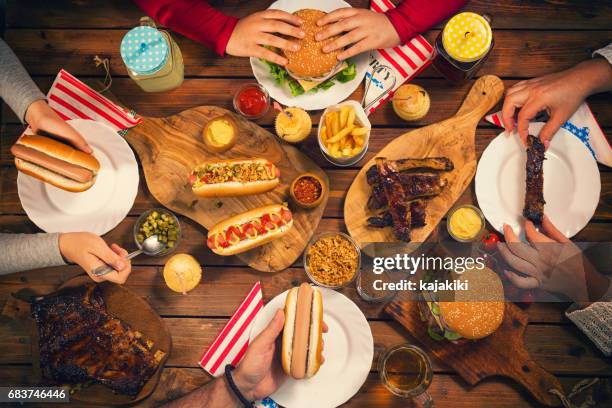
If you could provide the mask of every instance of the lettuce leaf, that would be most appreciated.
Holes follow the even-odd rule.
[[[297,80],[291,77],[284,68],[274,63],[262,59],[260,60],[268,66],[270,74],[278,85],[283,85],[286,83],[290,90],[293,96],[297,96],[303,94],[304,90]],[[348,66],[344,69],[332,77],[308,91],[311,93],[315,93],[321,90],[326,90],[334,86],[336,80],[342,83],[346,83],[352,80],[356,77],[356,65],[352,62],[348,62]]]

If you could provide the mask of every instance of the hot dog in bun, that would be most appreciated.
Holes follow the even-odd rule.
[[[73,192],[83,192],[94,185],[100,165],[97,159],[91,155],[76,149],[66,144],[47,137],[36,135],[25,135],[18,140],[16,144],[12,146],[11,152],[15,157],[15,164],[18,170],[33,177],[62,189]]]
[[[294,287],[288,292],[285,304],[285,321],[282,342],[282,366],[286,374],[295,379],[303,379],[313,377],[321,367],[323,342],[322,336],[323,328],[323,309],[322,296],[319,290],[307,283],[303,283],[298,287]]]
[[[265,159],[255,158],[253,159],[241,159],[205,162],[194,169],[189,178],[193,193],[202,197],[222,197],[248,195],[262,193],[273,189],[280,183],[280,170],[272,163]]]
[[[273,204],[242,213],[225,220],[210,228],[208,233],[207,246],[216,254],[226,256],[237,254],[265,244],[283,236],[293,227],[293,217],[291,212],[286,206],[279,204]]]

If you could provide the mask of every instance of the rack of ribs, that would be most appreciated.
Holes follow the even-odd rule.
[[[34,301],[30,309],[39,330],[40,367],[45,380],[62,385],[82,386],[93,383],[104,384],[117,393],[133,396],[137,395],[148,380],[155,372],[165,354],[163,351],[152,352],[153,343],[125,323],[109,314],[99,286],[91,284],[61,291]]]
[[[528,142],[526,168],[526,190],[524,207],[523,212],[523,216],[538,226],[542,223],[545,201],[543,195],[543,162],[545,159],[545,148],[542,142],[536,137],[529,135]]]

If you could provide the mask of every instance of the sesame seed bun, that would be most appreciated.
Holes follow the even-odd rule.
[[[297,51],[282,50],[289,63],[285,67],[291,76],[297,79],[312,80],[324,80],[332,74],[334,70],[340,63],[337,58],[341,50],[328,53],[322,51],[323,46],[335,40],[337,36],[321,41],[315,41],[315,35],[326,27],[318,27],[316,22],[328,13],[322,11],[313,9],[303,9],[292,13],[301,18],[304,22],[301,27],[305,34],[304,39],[297,39],[291,38],[291,41],[298,43],[301,48]]]
[[[458,279],[468,281],[468,290],[455,292],[455,301],[449,302],[439,302],[440,314],[447,328],[468,339],[481,339],[495,332],[501,324],[503,320],[505,307],[503,286],[497,274],[488,268],[480,270],[475,269],[467,270]]]

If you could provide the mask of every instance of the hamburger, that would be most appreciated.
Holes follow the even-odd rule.
[[[268,61],[264,61],[270,68],[270,72],[278,84],[287,83],[293,95],[296,96],[309,91],[315,92],[321,89],[325,90],[333,86],[335,80],[343,83],[352,80],[356,75],[356,68],[354,63],[340,62],[337,55],[343,50],[338,50],[328,53],[323,52],[322,48],[327,44],[333,42],[338,36],[329,38],[323,41],[315,41],[315,35],[326,27],[320,27],[315,23],[328,13],[313,9],[302,9],[292,13],[303,20],[302,29],[305,33],[304,39],[287,38],[301,47],[296,51],[282,50],[282,54],[287,58],[288,62],[284,68]]]
[[[447,340],[454,343],[458,343],[485,338],[497,330],[503,321],[505,307],[503,285],[497,274],[488,268],[482,269],[468,269],[458,277],[458,281],[466,281],[469,289],[439,296],[435,293],[427,292],[421,292],[422,301],[418,304],[422,320],[427,324],[428,335],[436,340]]]

